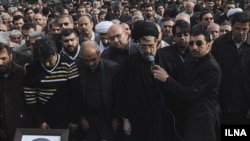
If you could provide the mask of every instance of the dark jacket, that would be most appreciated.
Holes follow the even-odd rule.
[[[183,72],[183,66],[186,59],[188,55],[188,50],[185,55],[181,55],[181,54],[178,50],[176,44],[172,45],[172,46],[160,49],[157,52],[156,60],[156,64],[158,64],[162,67],[168,72],[170,76],[179,81],[181,79],[181,75]],[[165,99],[165,104],[170,111],[175,115],[176,128],[179,134],[183,137],[184,117],[184,113],[183,108],[184,110],[183,102],[181,99],[169,92],[165,92],[164,97],[165,95],[164,101]]]
[[[101,57],[107,59],[114,61],[120,64],[124,63],[128,58],[131,55],[139,52],[140,50],[139,45],[136,43],[131,42],[133,41],[129,41],[128,45],[126,50],[122,51],[119,50],[114,47],[110,47],[102,52],[102,53]]]
[[[119,75],[120,79],[119,84],[119,92],[120,96],[119,101],[117,107],[120,110],[116,110],[116,114],[122,117],[128,118],[130,120],[132,127],[131,135],[129,141],[163,141],[168,139],[172,141],[174,140],[171,138],[167,138],[168,135],[173,135],[174,133],[165,129],[167,127],[172,125],[168,125],[169,117],[166,117],[163,109],[162,100],[162,96],[158,93],[157,88],[157,84],[151,72],[151,63],[144,60],[140,53],[137,53],[130,56],[128,60],[124,64],[121,69],[121,74]]]
[[[0,121],[0,130],[2,130],[7,134],[7,138],[3,139],[5,141],[12,141],[15,134],[16,127],[17,128],[24,128],[28,127],[28,122],[32,122],[27,120],[29,119],[28,118],[26,112],[24,100],[24,96],[22,94],[22,84],[24,76],[24,72],[23,68],[19,66],[12,62],[8,77],[1,77],[0,80],[0,105],[1,111],[0,109],[1,114]],[[1,141],[1,136],[0,139]]]
[[[119,68],[119,64],[116,63],[112,61],[104,59],[101,58],[100,62],[101,74],[101,84],[103,99],[104,109],[106,118],[110,120],[111,121],[112,116],[113,118],[114,106],[115,94],[116,92],[114,87],[116,75],[118,72]],[[77,60],[77,67],[78,65],[80,75],[82,92],[82,101],[81,99],[82,107],[82,116],[86,116],[86,108],[84,103],[86,102],[86,88],[87,82],[88,84],[86,77],[87,79],[86,73],[87,75],[87,68],[82,60]]]
[[[232,31],[214,40],[212,47],[212,52],[214,56],[220,65],[222,69],[222,79],[220,91],[220,95],[219,99],[221,108],[222,108],[222,112],[244,113],[246,114],[249,107],[250,99],[249,87],[248,83],[249,75],[249,70],[248,65],[249,67],[250,54],[249,49],[250,51],[250,37],[249,33],[247,39],[238,50],[232,38]]]
[[[215,141],[218,139],[219,131],[219,124],[218,117],[215,111],[215,107],[217,104],[217,98],[219,91],[219,87],[221,79],[221,71],[219,65],[211,54],[209,53],[198,61],[196,61],[191,57],[185,62],[184,67],[184,72],[180,82],[177,81],[170,76],[163,84],[167,90],[168,90],[173,94],[177,96],[185,101],[184,105],[185,109],[185,117],[184,140],[187,141]]]

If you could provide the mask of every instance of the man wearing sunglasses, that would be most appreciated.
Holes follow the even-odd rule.
[[[199,30],[207,30],[208,26],[213,23],[214,23],[213,13],[210,11],[204,11],[200,14],[199,19],[199,23],[195,25],[192,27],[192,31]]]
[[[248,85],[248,80],[249,72],[248,67],[250,43],[250,37],[249,30],[250,22],[249,13],[245,12],[240,12],[234,14],[231,21],[232,31],[228,32],[224,35],[221,36],[215,40],[214,40],[212,48],[212,52],[214,56],[221,66],[223,75],[222,80],[220,91],[219,100],[220,107],[218,107],[221,114],[221,124],[250,124],[250,105],[249,107],[250,99],[250,95],[248,91],[249,86]]]
[[[219,87],[221,79],[221,70],[218,63],[210,53],[211,45],[211,41],[209,32],[204,30],[199,30],[193,32],[190,39],[189,46],[190,54],[184,64],[182,70],[180,81],[176,80],[169,72],[169,70],[165,71],[160,65],[155,65],[155,69],[152,71],[155,75],[155,79],[159,80],[161,89],[163,94],[165,95],[168,93],[174,95],[183,101],[185,122],[184,131],[184,140],[187,141],[219,141],[219,124],[217,113],[215,112],[215,108],[217,104],[217,98],[219,91]]]

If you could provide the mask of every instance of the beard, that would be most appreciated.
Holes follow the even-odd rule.
[[[10,69],[11,63],[9,62],[8,64],[1,66],[0,67],[0,76],[7,74],[8,74]]]

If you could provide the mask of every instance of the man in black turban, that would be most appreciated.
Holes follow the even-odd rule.
[[[157,38],[158,38],[159,32],[155,24],[156,23],[151,22],[147,22],[140,20],[138,21],[137,21],[133,24],[132,37],[136,42],[143,36],[147,35],[148,36],[153,36]]]
[[[133,39],[139,43],[140,47],[140,53],[135,54],[131,55],[129,59],[125,62],[121,71],[121,77],[119,82],[120,94],[118,99],[121,100],[118,103],[116,112],[117,116],[120,116],[123,120],[123,129],[125,134],[128,135],[130,141],[163,141],[168,140],[166,136],[169,132],[164,128],[170,126],[166,122],[167,118],[163,110],[161,94],[159,94],[156,79],[153,79],[157,76],[152,73],[152,68],[154,64],[154,57],[157,51],[158,31],[156,25],[151,22],[139,21],[134,24],[134,29],[132,35]],[[160,76],[157,77],[160,79]]]

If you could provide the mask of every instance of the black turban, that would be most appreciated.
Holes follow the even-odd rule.
[[[148,22],[140,20],[138,21],[137,21],[133,24],[133,28],[132,33],[131,35],[134,40],[137,41],[142,37],[145,36],[153,36],[157,38],[158,38],[159,34],[159,32],[157,26],[156,27],[155,23],[151,22]]]

